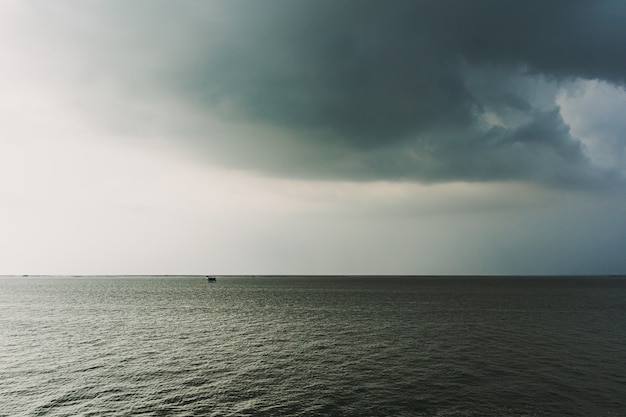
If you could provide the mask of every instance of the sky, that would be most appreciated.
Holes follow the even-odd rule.
[[[0,10],[0,274],[257,274],[626,274],[626,11],[623,0],[387,0],[270,0],[168,0],[2,0]]]

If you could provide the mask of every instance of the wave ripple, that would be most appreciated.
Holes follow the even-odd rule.
[[[290,416],[626,416],[626,279],[554,279],[405,278],[391,277],[367,278],[269,278],[229,277],[210,284],[193,277],[0,279],[0,416],[121,416],[125,415]]]

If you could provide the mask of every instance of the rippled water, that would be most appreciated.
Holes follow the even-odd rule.
[[[0,278],[0,416],[146,415],[295,416],[626,416],[626,279],[369,278],[282,278],[222,277],[214,284],[197,277],[89,278]]]

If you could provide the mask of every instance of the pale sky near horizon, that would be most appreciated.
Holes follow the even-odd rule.
[[[2,0],[0,12],[0,275],[30,274],[626,274],[626,25],[626,2],[603,0],[361,1],[146,1]]]

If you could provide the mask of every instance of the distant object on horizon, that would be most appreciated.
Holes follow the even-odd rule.
[[[214,276],[207,276],[205,277],[208,282],[214,282],[216,281],[216,277]]]

